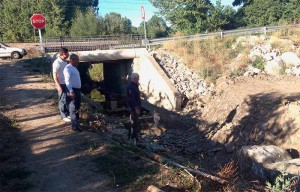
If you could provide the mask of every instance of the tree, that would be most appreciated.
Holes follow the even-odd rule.
[[[260,26],[275,25],[282,17],[284,10],[285,6],[285,2],[281,0],[253,0],[250,4],[243,6],[244,18],[244,19],[246,26],[250,26],[251,27],[256,26]]]
[[[63,13],[65,17],[65,22],[66,20],[68,25],[71,25],[71,23],[67,21],[72,21],[75,17],[76,13],[76,10],[81,10],[79,11],[85,12],[91,7],[93,7],[95,9],[97,8],[99,0],[61,0],[59,4],[60,5],[65,8]]]
[[[106,14],[104,18],[104,22],[105,32],[107,35],[126,34],[127,34],[131,33],[131,29],[132,25],[131,21],[127,18],[122,18],[120,14],[112,12],[113,13]]]
[[[93,7],[91,7],[85,12],[83,12],[79,9],[77,9],[75,14],[75,18],[72,24],[70,31],[70,35],[73,36],[91,36],[100,35],[104,34],[104,27],[100,24],[103,23],[103,18],[97,16],[97,15]]]
[[[74,16],[76,8],[83,10],[87,10],[89,6],[97,7],[98,3],[98,0],[34,0],[0,0],[0,30],[4,33],[3,37],[8,41],[22,41],[30,39],[33,39],[35,34],[37,34],[35,29],[30,25],[30,17],[35,13],[39,13],[43,14],[46,18],[47,22],[44,30],[42,30],[45,36],[61,36],[67,34]]]
[[[208,23],[207,30],[210,31],[215,31],[227,29],[232,29],[235,27],[235,23],[236,23],[234,19],[235,11],[231,6],[227,6],[221,5],[221,0],[217,0],[216,4],[211,10],[209,13],[208,18]]]
[[[296,24],[298,19],[298,24],[300,21],[300,1],[298,0],[290,0],[288,1],[290,2],[286,3],[285,8],[284,10],[282,19],[290,21],[293,21],[294,24]]]
[[[184,0],[186,1],[178,0],[151,0],[152,4],[159,9],[161,15],[163,15],[166,19],[170,21],[173,26],[178,30],[187,34],[203,32],[207,30],[208,24],[207,20],[208,14],[212,7],[210,0]]]
[[[246,5],[250,4],[253,0],[234,0],[232,4],[233,6]]]
[[[0,31],[4,32],[4,36],[3,34],[4,39],[8,39],[12,41],[19,41],[17,40],[23,41],[30,36],[30,30],[29,15],[30,11],[29,13],[28,7],[26,10],[26,1],[10,0],[3,0],[0,5],[1,7],[0,16],[1,20],[0,27]]]
[[[162,18],[157,16],[158,15],[153,15],[150,20],[147,22],[146,23],[147,36],[150,38],[166,37],[168,34],[169,29],[165,22]],[[143,21],[138,29],[138,30],[140,34],[144,34],[144,26]]]

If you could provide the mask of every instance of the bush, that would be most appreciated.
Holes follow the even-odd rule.
[[[263,58],[261,57],[257,57],[253,63],[252,62],[252,66],[261,70],[264,70],[264,66],[265,68],[264,64],[265,62]]]
[[[100,81],[104,79],[103,74],[103,64],[99,63],[100,64],[94,64],[93,63],[92,68],[89,69],[89,73],[91,78],[93,79],[91,80]]]
[[[273,192],[283,192],[294,191],[298,190],[296,188],[299,183],[299,176],[297,177],[287,178],[288,174],[284,172],[281,172],[281,174],[277,176],[274,183],[272,184],[269,182],[266,183],[266,188],[272,191]]]

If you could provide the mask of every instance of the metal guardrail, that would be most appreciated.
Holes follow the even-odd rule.
[[[137,34],[129,35],[110,36],[92,37],[80,37],[64,38],[60,37],[54,38],[49,38],[44,41],[43,46],[45,52],[58,52],[61,47],[65,47],[72,51],[104,50],[111,49],[127,48],[142,47],[150,45],[157,45],[162,44],[169,41],[183,40],[187,40],[204,39],[212,37],[218,37],[223,38],[224,36],[233,35],[261,34],[260,33],[267,35],[267,33],[288,28],[300,28],[300,23],[295,25],[279,26],[270,26],[244,29],[228,30],[219,32],[199,34],[193,35],[174,37],[160,38],[144,40],[144,35],[135,35]]]
[[[111,49],[122,48],[143,47],[142,43],[143,35],[120,35],[116,36],[112,36],[90,37],[72,37],[65,38],[63,37],[49,38],[44,41],[43,46],[46,53],[49,52],[58,52],[61,47],[65,47],[69,49],[69,51],[77,51],[100,50],[104,50]]]
[[[258,33],[265,34],[265,36],[268,32],[272,32],[278,30],[280,30],[288,28],[300,28],[300,24],[295,24],[297,25],[277,26],[273,26],[263,27],[244,29],[228,30],[219,32],[209,33],[193,35],[184,36],[174,37],[163,38],[151,39],[149,41],[149,45],[155,45],[162,44],[169,41],[181,40],[196,39],[203,39],[211,37],[218,37],[223,38],[224,36],[231,35],[237,35],[256,34],[260,34]]]

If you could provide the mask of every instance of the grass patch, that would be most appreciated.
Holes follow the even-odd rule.
[[[159,171],[159,167],[157,165],[149,164],[141,160],[137,157],[133,156],[127,152],[116,146],[107,146],[107,152],[99,157],[97,160],[97,165],[100,170],[110,175],[113,175],[114,179],[114,186],[125,186],[134,183],[138,184],[141,183],[145,183],[145,181],[151,182],[152,178],[149,176]]]
[[[162,189],[169,191],[196,191],[200,188],[199,183],[196,183],[192,177],[185,172],[178,169],[167,168],[158,164],[139,158],[142,156],[144,156],[141,151],[133,146],[120,147],[113,145],[105,145],[105,152],[101,154],[96,158],[96,162],[97,166],[101,172],[104,172],[112,177],[113,183],[115,187],[119,187],[120,191],[145,191],[149,185],[154,185]],[[130,153],[126,150],[132,151],[139,155],[139,157]]]

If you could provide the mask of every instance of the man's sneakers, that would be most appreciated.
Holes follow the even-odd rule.
[[[71,122],[70,116],[68,116],[62,119],[64,122]]]

